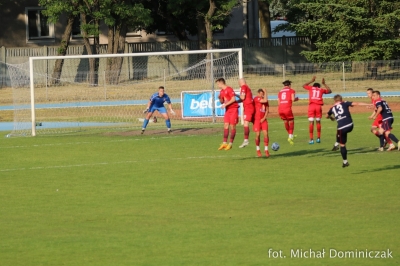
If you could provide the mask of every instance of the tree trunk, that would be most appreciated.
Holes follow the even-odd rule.
[[[64,56],[66,55],[72,31],[72,28],[75,16],[71,13],[68,17],[67,24],[63,34],[60,46],[59,46],[57,55],[60,56]],[[52,84],[59,84],[62,71],[62,69],[64,61],[63,59],[56,59],[54,69],[52,75]]]
[[[206,33],[204,17],[200,16],[197,16],[197,22],[198,34],[199,49],[202,50],[206,50],[207,48],[207,37]]]
[[[117,21],[116,25],[113,27],[110,26],[108,30],[108,48],[107,52],[110,54],[119,54],[124,53],[125,45],[125,41],[127,29],[127,24],[123,21]],[[107,60],[107,84],[118,84],[122,66],[123,58],[121,57],[112,57]]]
[[[260,21],[260,27],[261,37],[264,38],[271,38],[270,13],[270,9],[269,2],[260,0],[258,2],[259,15]]]
[[[93,86],[98,86],[98,81],[99,75],[98,71],[99,67],[99,59],[97,58],[91,58],[87,61],[89,61],[89,71],[88,76],[89,74],[88,80],[90,85]],[[83,41],[88,55],[94,55],[99,54],[99,37],[97,36],[93,37],[94,41],[93,46],[90,44],[89,36],[86,30],[82,30],[83,36]],[[82,25],[86,25],[87,18],[85,13],[81,14]],[[98,20],[95,20],[95,24],[98,29]]]
[[[215,0],[209,0],[209,9],[205,17],[205,24],[206,36],[207,46],[207,50],[212,49],[213,45],[213,37],[212,26],[212,22],[211,20],[215,13],[216,9],[216,7]]]

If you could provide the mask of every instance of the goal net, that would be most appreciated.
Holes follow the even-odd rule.
[[[114,130],[139,129],[142,124],[144,117],[143,111],[146,107],[151,95],[158,91],[158,87],[165,86],[165,92],[171,99],[176,115],[170,116],[173,129],[197,125],[208,124],[221,121],[218,117],[215,99],[219,91],[215,84],[215,79],[223,77],[231,87],[238,87],[238,78],[242,77],[242,58],[241,49],[222,49],[218,50],[208,50],[148,53],[87,55],[40,57],[30,57],[28,62],[17,65],[7,65],[13,91],[14,117],[14,127],[10,135],[22,135],[53,134],[100,129]],[[209,93],[208,106],[199,104],[184,105],[181,97],[200,94],[204,92]],[[202,108],[211,108],[203,115],[190,115],[191,107]],[[165,127],[164,119],[155,111],[159,123],[150,123],[148,128]]]

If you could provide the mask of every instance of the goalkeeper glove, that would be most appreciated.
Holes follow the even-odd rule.
[[[147,113],[149,109],[147,107],[143,112],[144,114]]]
[[[171,109],[170,111],[172,115],[175,115],[175,112]]]

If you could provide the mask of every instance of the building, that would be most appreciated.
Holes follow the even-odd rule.
[[[11,47],[58,46],[60,43],[62,35],[64,31],[67,19],[64,15],[57,23],[47,23],[47,18],[40,12],[43,8],[38,5],[38,0],[20,0],[18,1],[12,1],[3,3],[0,11],[0,25],[2,25],[0,32],[0,46]],[[257,1],[248,1],[243,7],[234,9],[230,24],[221,31],[214,34],[214,39],[233,39],[254,38],[258,38],[258,16]],[[162,30],[160,30],[153,34],[147,34],[143,31],[131,32],[127,34],[126,42],[130,43],[141,42],[152,42],[177,41],[177,37]],[[78,19],[73,28],[73,32],[71,38],[71,45],[83,43],[80,33],[80,25]],[[107,26],[101,24],[100,44],[107,44]],[[190,39],[197,40],[197,36],[190,36]]]

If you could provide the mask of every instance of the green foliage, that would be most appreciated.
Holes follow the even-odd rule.
[[[302,52],[307,59],[313,62],[357,60],[380,60],[395,59],[400,56],[398,43],[400,23],[400,1],[380,1],[376,0],[368,1],[358,0],[350,1],[342,0],[330,1],[326,0],[320,1],[299,1],[297,0],[291,10],[288,14],[288,18],[292,25],[299,35],[310,36],[314,42],[317,50]]]

